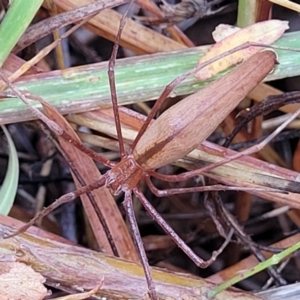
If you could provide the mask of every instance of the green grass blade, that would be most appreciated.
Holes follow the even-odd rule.
[[[237,26],[243,28],[248,26],[256,22],[256,16],[257,8],[259,5],[258,1],[248,0],[239,0],[238,3],[238,9]]]
[[[8,131],[5,126],[1,125],[1,127],[6,137],[8,143],[9,153],[8,168],[2,185],[0,191],[0,213],[6,215],[8,214],[13,204],[16,194],[18,185],[19,173],[19,163],[17,153],[12,139]]]
[[[98,108],[111,106],[110,91],[107,75],[107,62],[59,71],[55,71],[37,75],[24,77],[15,83],[16,88],[27,91],[40,96],[65,114],[85,111]],[[161,53],[117,60],[116,79],[118,98],[120,105],[157,99],[164,88],[169,82],[186,71],[194,67],[207,47],[199,47],[165,53]],[[18,99],[1,99],[0,104],[0,124],[24,121],[34,118],[22,101]],[[279,56],[279,64],[274,72],[268,76],[266,80],[271,80],[300,75],[300,53],[289,51],[277,51]],[[177,87],[171,95],[186,95],[196,91],[222,75],[220,74],[204,82],[199,82],[192,75]],[[300,49],[299,32],[287,33],[274,44],[282,46]],[[32,103],[37,107],[42,107],[36,102]]]
[[[37,11],[43,2],[43,0],[13,0],[11,5],[8,10],[1,24],[0,29],[0,43],[1,47],[0,56],[0,66],[1,66],[26,29],[34,17]]]
[[[208,298],[210,299],[216,296],[217,294],[231,286],[243,280],[260,272],[273,265],[277,264],[291,254],[300,249],[300,241],[292,246],[281,252],[282,253],[275,254],[270,258],[265,261],[258,264],[254,267],[250,269],[245,271],[241,274],[240,274],[225,282],[219,285],[215,288],[208,292]]]

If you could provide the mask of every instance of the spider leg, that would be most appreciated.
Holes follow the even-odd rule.
[[[130,226],[136,247],[138,248],[138,252],[140,256],[141,261],[145,274],[148,287],[150,296],[152,300],[157,300],[159,299],[157,293],[155,289],[155,285],[152,277],[146,254],[138,227],[136,220],[132,203],[132,196],[131,191],[126,191],[124,199],[123,204]]]
[[[179,236],[168,224],[155,209],[141,192],[136,188],[133,191],[149,214],[161,227],[173,240],[178,246],[198,267],[202,268],[206,268],[214,262],[218,256],[223,251],[230,241],[234,231],[232,230],[230,231],[221,247],[216,251],[213,252],[211,257],[209,260],[205,261],[196,254]]]

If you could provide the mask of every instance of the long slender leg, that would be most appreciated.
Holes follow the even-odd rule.
[[[277,95],[269,96],[266,98],[258,105],[253,106],[243,119],[239,123],[227,137],[224,143],[223,142],[223,147],[228,148],[231,143],[240,130],[248,124],[251,120],[260,115],[265,115],[275,110],[276,110],[285,105],[299,103],[300,99],[300,94],[299,90],[294,92],[289,92],[282,95]]]
[[[145,250],[143,244],[138,227],[134,213],[134,210],[132,204],[132,198],[131,191],[127,191],[129,192],[125,192],[125,198],[123,202],[123,204],[130,226],[136,247],[137,247],[145,274],[148,287],[150,296],[152,300],[157,300],[159,299],[155,289],[154,281],[153,281]]]
[[[175,188],[160,190],[155,187],[150,178],[148,175],[145,175],[144,178],[147,183],[148,186],[152,192],[154,194],[158,197],[163,197],[177,194],[188,193],[198,192],[217,191],[225,191],[229,190],[240,191],[254,191],[271,192],[284,193],[282,190],[265,187],[254,187],[232,186],[227,186],[219,184],[220,185],[212,185],[196,187],[184,188]]]
[[[82,187],[73,192],[68,193],[62,196],[54,202],[49,206],[43,209],[40,214],[39,214],[32,219],[26,224],[13,233],[6,235],[5,234],[5,238],[9,238],[17,235],[21,233],[26,231],[26,230],[52,211],[61,205],[75,199],[79,196],[88,192],[90,192],[95,189],[102,187],[105,183],[107,179],[107,177],[105,173],[99,180],[92,183],[88,185]]]
[[[111,248],[113,254],[118,257],[119,256],[118,250],[106,220],[102,212],[97,204],[96,200],[92,192],[90,191],[86,193],[92,205],[101,224]],[[64,158],[72,172],[77,179],[81,186],[86,186],[86,183],[81,175],[78,171],[73,163],[69,158],[68,153],[66,153],[60,145],[59,142],[52,138],[51,133],[46,130],[45,126],[42,122],[38,122],[40,127],[44,132],[46,134],[52,139],[52,141],[61,154]]]
[[[243,243],[247,244],[251,251],[257,259],[257,260],[261,262],[266,260],[262,252],[257,248],[255,243],[252,241],[251,237],[244,233],[242,229],[231,213],[226,209],[223,202],[218,195],[215,199],[216,204],[220,210],[221,210],[224,217],[229,225],[235,232],[237,236]],[[286,285],[287,283],[285,279],[281,276],[275,267],[271,266],[266,269],[271,277],[271,278],[275,279],[276,282],[281,285]]]
[[[206,268],[214,262],[219,254],[223,251],[230,241],[233,233],[233,230],[228,234],[224,243],[218,250],[213,252],[212,256],[209,260],[205,261],[198,256],[193,251],[178,235],[159,214],[140,191],[136,187],[133,191],[149,214],[161,227],[173,240],[186,254],[198,267],[202,268]]]
[[[134,2],[133,0],[132,0],[128,6],[127,9],[123,15],[121,19],[119,28],[113,48],[112,54],[108,64],[108,74],[111,92],[111,100],[113,108],[116,128],[119,144],[120,154],[121,158],[125,157],[125,150],[124,143],[122,135],[121,125],[118,106],[116,86],[115,77],[115,64],[121,36],[123,30],[126,22],[126,18],[127,14]]]
[[[300,108],[292,114],[289,119],[284,122],[263,141],[262,142],[234,155],[225,158],[220,161],[196,170],[191,171],[187,172],[177,175],[165,175],[154,172],[149,172],[150,175],[157,178],[167,181],[172,182],[176,182],[186,180],[195,176],[209,171],[219,166],[223,165],[239,158],[243,156],[249,155],[255,153],[259,151],[266,145],[276,136],[292,121],[300,114]]]
[[[12,91],[14,96],[16,96],[24,102],[34,115],[35,115],[45,124],[57,135],[62,137],[84,153],[88,155],[95,160],[102,163],[107,166],[112,167],[116,164],[110,161],[88,148],[84,147],[82,143],[74,139],[57,124],[50,119],[44,114],[35,107],[31,105],[28,99],[35,100],[39,102],[43,105],[50,107],[50,105],[40,97],[27,92],[20,91],[14,87],[14,86],[9,80],[5,74],[0,70],[0,77],[7,85]],[[55,110],[55,108],[51,107],[51,110]]]

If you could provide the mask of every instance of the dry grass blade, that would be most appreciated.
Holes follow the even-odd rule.
[[[76,246],[54,241],[53,236],[39,230],[39,236],[23,234],[14,238],[0,241],[0,252],[2,255],[2,260],[16,258],[18,252],[23,254],[18,256],[18,261],[31,264],[34,269],[38,269],[43,276],[48,279],[48,284],[55,285],[58,281],[62,289],[74,290],[76,293],[76,288],[83,290],[91,290],[102,281],[102,287],[95,295],[101,297],[139,299],[146,299],[147,288],[141,266]],[[157,289],[162,299],[178,299],[182,298],[187,299],[195,297],[197,298],[206,299],[205,294],[213,285],[209,282],[197,278],[189,275],[180,275],[153,269],[154,277]],[[259,298],[244,292],[237,292],[230,290],[223,292],[216,298],[220,300],[234,298],[238,300],[255,300]],[[9,222],[7,217],[0,216],[0,230],[6,232],[7,228],[4,224]],[[41,238],[42,232],[45,238]],[[78,257],[80,257],[80,263],[78,263]],[[76,287],[73,286],[76,281]]]
[[[139,24],[129,19],[125,27],[119,44],[139,54],[152,53],[164,51],[169,51],[183,48],[184,46]],[[99,35],[113,41],[118,31],[121,15],[115,11],[109,10],[104,10],[101,14],[96,16],[87,24],[87,28]],[[69,11],[80,6],[86,5],[91,3],[91,0],[65,0],[67,1],[54,0],[54,2],[62,11]]]
[[[117,206],[113,197],[105,186],[94,191],[92,195],[82,195],[81,199],[98,244],[101,250],[114,255],[118,255],[123,258],[132,261],[138,261],[138,257],[124,221]],[[87,185],[98,180],[102,175],[91,158],[85,155],[62,137],[58,135],[58,139],[60,144],[68,158],[82,178],[84,183],[78,181],[78,178],[73,174],[74,180],[78,188],[83,185]],[[52,107],[43,102],[46,115],[57,124],[72,138],[80,141],[78,137],[72,128],[62,116]],[[112,245],[108,239],[108,234],[107,230],[103,228],[103,224],[100,223],[99,216],[95,211],[99,209],[108,228],[111,238],[115,245],[117,252],[116,254],[112,249]],[[94,198],[92,203],[90,196]]]
[[[14,53],[17,53],[36,41],[53,32],[53,31],[63,27],[83,20],[90,16],[94,15],[105,9],[113,7],[128,2],[128,0],[112,0],[108,1],[99,1],[95,3],[87,3],[85,6],[73,7],[73,10],[69,10],[56,16],[48,18],[29,27],[24,34],[20,39],[17,44],[13,50]],[[47,4],[45,1],[44,5],[47,9]],[[55,7],[55,2],[51,4]]]
[[[172,38],[176,41],[183,44],[189,47],[193,47],[194,45],[190,39],[176,26],[171,26],[173,27],[169,27],[166,29]],[[153,14],[157,17],[161,19],[163,18],[163,14],[156,4],[150,0],[136,0],[136,4],[140,5],[139,6],[147,11],[151,12]]]
[[[273,185],[277,187],[282,184],[292,183],[293,181],[297,181],[298,173],[292,171],[287,169],[269,165],[269,164],[248,156],[242,157],[232,162],[209,171],[208,174],[219,181],[229,185],[243,184],[253,186],[249,183],[261,185]],[[194,170],[206,164],[215,163],[221,161],[224,157],[234,155],[236,152],[211,143],[205,140],[198,148],[187,155],[188,156],[174,163],[189,170]],[[116,137],[114,127],[114,121],[111,109],[89,112],[68,116],[67,119],[71,122],[80,125],[89,127],[97,131],[102,132],[112,137]],[[125,141],[130,145],[137,133],[137,131],[142,127],[144,116],[127,109],[121,109],[120,114],[123,127],[122,130]],[[287,204],[288,200],[291,206],[299,207],[298,195],[290,193],[287,195],[283,194],[263,193],[254,193],[260,195],[269,200]],[[110,145],[106,142],[101,144],[102,148]],[[84,140],[93,143],[92,139]],[[79,133],[82,138],[87,136]],[[112,150],[115,148],[107,148]]]
[[[156,300],[161,299],[207,299],[214,288],[211,283],[188,276],[179,276],[149,268],[148,257],[151,264],[161,260],[161,256],[150,252],[146,254],[136,218],[155,223],[160,234],[164,232],[168,234],[185,255],[198,267],[205,268],[214,262],[232,237],[234,229],[238,240],[256,254],[262,249],[249,239],[240,239],[242,235],[252,236],[230,221],[230,212],[226,216],[225,207],[231,212],[234,205],[231,200],[226,201],[232,194],[219,194],[212,189],[231,189],[247,191],[248,212],[243,221],[249,217],[252,195],[257,195],[274,203],[287,204],[295,208],[300,208],[299,195],[300,191],[299,174],[290,170],[271,165],[249,156],[258,148],[253,148],[240,154],[203,140],[217,133],[220,124],[240,102],[270,71],[276,62],[275,55],[272,51],[260,52],[235,69],[213,82],[196,83],[190,75],[202,66],[192,67],[186,64],[186,70],[169,71],[170,66],[176,68],[176,57],[181,59],[180,51],[167,63],[170,53],[154,56],[159,60],[165,59],[158,68],[149,55],[141,65],[138,58],[117,61],[118,38],[124,28],[120,44],[138,53],[147,53],[184,48],[184,46],[130,20],[123,29],[124,17],[109,9],[90,19],[86,26],[94,32],[111,40],[117,39],[108,66],[109,86],[106,77],[107,64],[91,65],[36,75],[34,67],[30,71],[31,77],[25,76],[12,85],[7,79],[3,79],[11,90],[3,93],[4,97],[17,96],[25,102],[33,113],[57,133],[62,152],[68,162],[78,189],[62,196],[19,230],[0,241],[0,249],[4,260],[15,259],[32,265],[48,279],[48,284],[60,283],[60,288],[75,292],[74,286],[84,290],[90,290],[101,283],[101,290],[95,294],[99,297],[121,297]],[[86,193],[82,198],[84,206],[100,248],[109,254],[118,255],[132,263],[98,254],[92,251],[42,239],[22,233],[54,208]],[[52,4],[70,18],[51,25],[59,27],[71,21],[73,12],[67,13],[70,9],[89,4],[81,13],[92,14],[93,0],[52,0],[44,4]],[[96,157],[104,166],[102,176],[91,159],[73,147],[75,146],[89,156],[92,151],[84,150],[79,137],[88,137],[91,144],[96,139],[101,147],[120,152]],[[134,100],[142,101],[158,99],[147,119],[143,116],[123,107],[118,112],[118,105],[132,103],[134,91],[138,94]],[[86,133],[77,134],[54,107],[58,103],[63,113],[79,112],[97,108],[95,111],[69,115],[67,121],[102,131],[102,136],[95,137]],[[190,222],[176,222],[175,229],[160,216],[173,212],[186,212],[195,213],[202,212],[202,217]],[[134,247],[116,203],[106,187],[115,195],[122,193],[123,205],[138,251]],[[15,113],[10,106],[6,109],[1,109],[0,122],[13,122],[22,114],[22,120],[33,117],[20,109]],[[218,295],[216,299],[258,299],[254,296],[229,290]],[[157,109],[166,98],[181,94],[189,96],[162,112]],[[298,74],[297,63],[287,63],[283,60],[282,66],[288,69],[283,77]],[[44,114],[24,98],[55,100],[49,105],[40,100]],[[270,276],[280,283],[284,282],[277,270],[273,270]],[[128,2],[116,0],[101,3],[106,7]],[[287,215],[296,223],[300,223],[298,214],[291,211]],[[147,67],[155,82],[141,76]],[[184,55],[199,55],[196,49],[185,49]],[[99,109],[99,102],[105,106],[112,102],[113,110]],[[0,230],[6,231],[5,223],[8,219],[0,217]],[[135,208],[133,195],[139,199],[142,206]],[[261,121],[256,125],[255,137],[260,135]],[[273,153],[276,161],[280,161],[279,154],[269,151],[266,157]],[[257,88],[266,93],[268,88],[265,84]],[[138,261],[137,252],[141,258],[142,268],[134,263]],[[38,81],[42,88],[36,90],[33,81]],[[177,86],[187,78],[188,86]],[[148,86],[157,88],[156,92],[145,90]],[[61,91],[61,99],[55,92],[53,86]],[[46,32],[45,27],[36,33],[41,35]],[[110,161],[120,155],[121,162]],[[165,85],[166,87],[160,97],[156,96]],[[199,249],[207,251],[204,255],[197,253]],[[162,201],[154,197],[169,196]],[[80,13],[72,17],[78,22]],[[181,168],[198,171],[183,172]],[[182,42],[184,36],[178,35],[178,40]],[[214,185],[214,180],[225,185]],[[192,94],[201,85],[202,90]],[[244,44],[240,47],[247,48],[250,44]],[[236,199],[245,200],[240,194]],[[287,34],[278,43],[286,40]],[[233,273],[229,270],[225,277]],[[116,61],[116,78],[114,74]],[[203,243],[202,237],[208,240]],[[200,194],[204,190],[209,193]],[[219,236],[214,240],[214,234]],[[122,128],[119,123],[119,114]]]

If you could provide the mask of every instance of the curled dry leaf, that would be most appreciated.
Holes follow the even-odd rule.
[[[289,28],[288,21],[272,20],[256,23],[229,35],[211,47],[205,55],[200,58],[199,63],[202,63],[212,58],[247,42],[254,42],[267,44],[271,44],[281,37],[285,30]],[[219,60],[202,69],[194,75],[200,80],[205,80],[228,68],[229,67],[238,63],[248,58],[259,51],[260,51],[261,47],[253,46],[248,47],[248,48],[238,51]]]
[[[31,267],[19,262],[0,262],[0,300],[8,300],[12,299],[19,300],[19,299],[26,300],[37,300],[42,299],[49,294],[43,283],[45,279],[42,275],[34,271]]]
[[[240,28],[232,25],[224,24],[219,24],[212,33],[213,38],[216,43],[239,31],[241,30]]]

